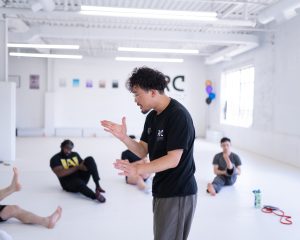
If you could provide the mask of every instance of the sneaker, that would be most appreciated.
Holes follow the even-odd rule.
[[[96,201],[97,199],[100,203],[104,203],[106,200],[104,196],[102,195],[100,191],[96,191]]]

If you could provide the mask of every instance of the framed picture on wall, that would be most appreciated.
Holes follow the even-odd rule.
[[[100,80],[99,83],[99,88],[105,88],[106,86],[106,81],[104,80]]]
[[[119,86],[118,80],[113,80],[112,83],[112,88],[118,88]]]
[[[31,74],[29,78],[29,88],[32,89],[39,89],[40,87],[40,76],[36,74]]]
[[[87,80],[86,81],[86,88],[93,88],[93,81],[89,79]]]
[[[76,79],[78,78],[72,80],[72,85],[75,89],[76,88],[80,86],[80,79]]]
[[[16,88],[20,88],[21,87],[20,83],[21,85],[20,79],[21,81],[21,77],[18,75],[9,75],[8,77],[8,81],[11,82],[15,82],[16,84]]]

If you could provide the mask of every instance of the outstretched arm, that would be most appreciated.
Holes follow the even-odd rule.
[[[5,188],[0,190],[0,201],[2,200],[13,193],[21,190],[21,186],[19,182],[19,174],[17,168],[14,167],[13,170],[13,174],[14,172],[13,178],[10,185],[9,186]]]
[[[141,164],[150,163],[150,160],[147,158],[145,158],[131,163],[133,165]]]
[[[139,157],[141,158],[145,158],[147,156],[148,152],[148,146],[146,142],[140,141],[138,142],[134,140],[127,136],[122,142],[127,146],[127,148]]]
[[[114,164],[115,168],[121,171],[120,175],[126,175],[124,176],[134,175],[138,175],[154,173],[163,171],[169,169],[174,168],[179,164],[183,151],[182,149],[176,149],[178,150],[169,151],[166,155],[162,157],[147,163],[135,164],[137,165],[131,164],[127,161],[121,160],[117,160]]]
[[[147,143],[146,143],[142,141],[138,142],[130,138],[127,134],[126,118],[124,116],[122,119],[122,123],[120,124],[105,120],[101,121],[101,125],[103,126],[105,131],[109,132],[125,144],[130,151],[131,151],[141,158],[143,158],[147,156],[148,150]]]

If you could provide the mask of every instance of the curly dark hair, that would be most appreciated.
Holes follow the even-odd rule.
[[[127,86],[131,93],[134,87],[139,87],[144,90],[148,91],[151,90],[158,90],[160,94],[161,93],[164,93],[164,90],[167,86],[166,76],[162,73],[157,70],[153,69],[144,66],[139,68],[135,68],[132,73],[127,82]]]

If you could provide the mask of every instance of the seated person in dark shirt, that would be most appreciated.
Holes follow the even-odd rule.
[[[62,187],[66,191],[70,192],[79,193],[78,192],[91,199],[96,200],[102,203],[106,201],[105,197],[101,193],[105,192],[101,187],[99,183],[100,179],[97,168],[96,162],[92,157],[88,157],[83,160],[77,152],[72,152],[74,145],[72,141],[68,140],[64,140],[61,144],[61,151],[52,157],[50,161],[50,166],[52,170],[58,178]],[[92,176],[96,186],[95,192],[90,189],[87,185],[91,176]]]
[[[137,186],[140,190],[148,192],[149,190],[147,185],[145,182],[150,176],[152,174],[144,174],[142,175],[126,176],[126,183],[133,185],[137,185]],[[122,152],[121,157],[122,160],[126,160],[128,161],[132,164],[138,164],[150,162],[148,159],[142,159],[129,150],[126,150]],[[128,136],[133,139],[135,139],[135,136],[133,135]]]
[[[231,139],[225,137],[221,139],[220,143],[223,150],[221,153],[216,154],[213,160],[214,172],[216,176],[213,181],[213,182],[208,184],[207,187],[207,192],[211,194],[213,196],[221,190],[223,186],[233,185],[236,182],[237,176],[241,174],[241,161],[238,155],[232,152],[231,151]]]
[[[50,216],[44,217],[39,216],[31,212],[25,210],[20,207],[21,206],[15,205],[0,205],[0,223],[12,218],[15,218],[25,224],[35,224],[43,226],[47,228],[54,228],[57,222],[60,218],[62,214],[62,209],[61,207],[57,207],[57,208]],[[14,193],[21,190],[21,186],[19,182],[19,174],[17,168],[13,168],[13,170],[14,174],[10,185],[4,189],[0,189],[0,201],[1,201],[8,196]],[[2,239],[1,237],[0,235],[0,239]]]

